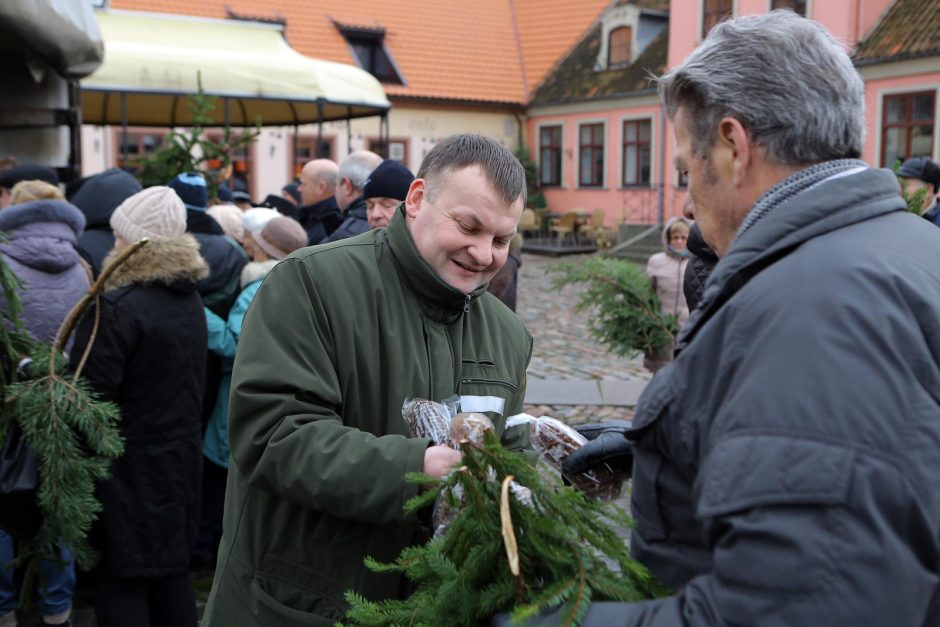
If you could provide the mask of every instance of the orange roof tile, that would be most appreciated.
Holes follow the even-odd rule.
[[[526,85],[529,98],[550,72],[578,42],[581,37],[591,24],[598,19],[611,0],[514,0],[516,9],[520,43],[523,51]]]
[[[383,85],[388,96],[525,104],[539,82],[595,19],[609,0],[476,0],[472,2],[441,2],[437,0],[319,0],[315,3],[308,0],[110,0],[111,8],[219,18],[227,18],[226,6],[239,15],[273,19],[286,17],[286,37],[293,47],[305,55],[355,65],[354,57],[336,24],[385,29],[385,43],[406,85]]]

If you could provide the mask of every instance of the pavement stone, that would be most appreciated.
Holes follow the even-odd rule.
[[[523,254],[523,262],[519,272],[517,294],[517,313],[533,335],[534,345],[528,376],[526,411],[534,416],[549,415],[573,424],[632,418],[632,408],[651,376],[642,365],[642,356],[627,358],[616,356],[590,337],[590,311],[574,311],[580,294],[585,286],[571,285],[556,289],[550,269],[559,263],[559,259]],[[563,263],[583,263],[590,255],[565,256]]]

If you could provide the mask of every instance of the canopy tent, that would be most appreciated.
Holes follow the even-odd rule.
[[[81,81],[83,123],[169,127],[189,125],[192,120],[186,96],[195,93],[200,75],[204,93],[221,98],[210,125],[251,126],[259,119],[262,125],[291,125],[385,115],[390,105],[378,80],[357,67],[308,58],[292,49],[284,39],[281,25],[110,10],[97,12],[105,48],[105,62],[92,74]]]

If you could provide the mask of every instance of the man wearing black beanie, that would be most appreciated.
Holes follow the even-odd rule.
[[[410,170],[399,162],[392,160],[385,160],[372,172],[364,187],[363,194],[366,203],[368,224],[370,229],[382,228],[386,227],[400,204],[404,201],[414,177]]]

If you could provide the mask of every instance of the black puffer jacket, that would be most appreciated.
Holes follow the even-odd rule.
[[[308,234],[308,244],[313,245],[318,244],[324,239],[332,234],[340,225],[343,220],[333,195],[317,203],[301,206],[298,210],[298,219]]]
[[[693,223],[688,239],[687,246],[691,254],[683,279],[683,290],[687,305],[690,312],[697,308],[702,296],[708,279],[715,265],[718,261],[718,257],[705,241],[698,225]]]
[[[203,299],[205,306],[221,317],[226,317],[240,290],[239,283],[242,269],[248,263],[248,257],[239,244],[225,235],[220,225],[209,215],[205,212],[187,209],[187,232],[192,234],[199,244],[200,253],[209,265],[209,275],[197,283],[197,290]]]
[[[325,243],[342,240],[365,232],[369,230],[367,215],[367,207],[364,199],[360,196],[349,205],[343,215],[343,220],[339,227],[330,235],[319,243]]]
[[[99,484],[98,493],[103,510],[92,532],[92,543],[103,553],[103,565],[113,577],[155,577],[185,572],[189,562],[190,546],[197,530],[201,480],[201,414],[207,335],[203,306],[194,284],[208,272],[195,241],[188,235],[174,241],[152,241],[116,271],[101,299],[101,322],[82,376],[105,399],[117,403],[121,414],[120,431],[126,447],[122,456],[112,465],[110,478]],[[74,369],[88,343],[95,316],[91,311],[80,321],[71,358]]]
[[[102,261],[114,246],[114,237],[109,222],[111,214],[125,200],[142,189],[140,183],[130,174],[116,167],[91,177],[84,181],[78,190],[69,200],[82,211],[86,219],[85,232],[78,238],[78,252],[91,265],[95,278],[101,273]]]

